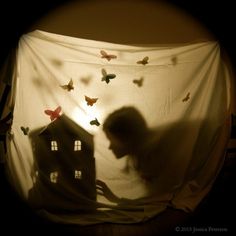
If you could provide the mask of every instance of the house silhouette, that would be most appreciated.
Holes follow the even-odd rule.
[[[35,183],[29,192],[29,202],[34,208],[45,209],[51,211],[59,211],[90,210],[95,209],[96,199],[96,186],[95,182],[96,178],[95,168],[94,147],[93,136],[65,115],[63,114],[44,128],[38,129],[29,134],[34,155],[34,166],[32,175]]]

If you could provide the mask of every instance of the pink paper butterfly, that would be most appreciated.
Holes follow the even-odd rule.
[[[44,111],[45,113],[46,114],[50,116],[51,121],[52,121],[58,118],[60,115],[61,110],[62,110],[60,106],[58,106],[54,111],[50,110],[46,110]]]

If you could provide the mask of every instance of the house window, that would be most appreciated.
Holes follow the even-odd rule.
[[[80,151],[81,149],[81,141],[79,140],[75,140],[74,143],[74,151]]]
[[[82,179],[82,171],[80,170],[75,170],[75,171],[74,175],[75,179]]]
[[[53,183],[57,183],[58,177],[58,173],[56,170],[55,172],[51,172],[50,175],[50,181]]]
[[[51,141],[51,151],[58,151],[58,146],[57,141]]]

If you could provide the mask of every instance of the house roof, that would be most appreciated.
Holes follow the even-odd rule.
[[[61,115],[61,116],[42,129],[39,134],[40,136],[43,135],[56,136],[63,137],[63,134],[65,134],[73,136],[79,136],[81,140],[92,142],[93,138],[93,135],[76,123],[67,116],[64,114]]]

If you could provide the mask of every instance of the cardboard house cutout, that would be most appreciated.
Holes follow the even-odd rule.
[[[66,115],[62,115],[47,126],[45,128],[34,131],[30,134],[31,138],[34,155],[34,181],[34,185],[29,192],[29,201],[35,206],[53,210],[69,209],[77,209],[85,206],[88,208],[90,204],[90,200],[96,201],[95,176],[95,160],[93,156],[94,151],[93,136],[70,119]]]

